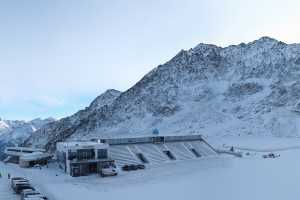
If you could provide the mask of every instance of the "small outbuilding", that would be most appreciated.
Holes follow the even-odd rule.
[[[24,167],[24,168],[36,166],[34,165],[47,165],[49,160],[52,158],[52,155],[47,153],[38,152],[34,152],[30,154],[25,154],[20,157],[19,159],[19,163],[20,167]]]
[[[52,157],[53,156],[45,151],[47,150],[41,149],[32,148],[24,147],[7,147],[5,150],[5,155],[6,153],[7,157],[4,162],[8,162],[18,164],[22,167],[32,167],[37,164],[42,165],[46,165],[48,162]]]

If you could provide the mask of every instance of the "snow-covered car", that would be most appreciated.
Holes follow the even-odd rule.
[[[41,197],[36,196],[34,197],[27,197],[23,199],[25,200],[45,200]]]
[[[30,189],[35,190],[30,184],[19,184],[14,188],[13,188],[16,193],[19,194],[24,190],[26,189]]]
[[[116,176],[118,173],[115,167],[113,166],[106,166],[108,167],[103,167],[100,172],[100,174],[102,177],[111,176]]]
[[[20,200],[34,199],[44,200],[48,200],[48,198],[41,194],[35,194],[31,195],[28,195],[24,198]]]
[[[27,180],[15,180],[17,181],[13,181],[12,184],[12,188],[14,188],[18,185],[27,184],[29,184],[29,181]]]
[[[12,178],[11,179],[11,185],[13,188],[14,183],[20,181],[28,181],[28,180],[22,177],[14,177]]]
[[[37,192],[33,189],[25,189],[23,191],[22,189],[21,195],[21,199],[22,197],[25,193]]]
[[[38,191],[36,191],[32,190],[26,189],[22,191],[21,194],[21,200],[25,200],[23,199],[30,196],[41,195]]]

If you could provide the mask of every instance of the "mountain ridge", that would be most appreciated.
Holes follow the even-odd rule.
[[[263,37],[252,42],[222,48],[215,45],[201,43],[189,50],[182,50],[169,61],[153,69],[131,88],[124,92],[120,93],[113,98],[108,105],[101,105],[94,110],[87,108],[87,112],[76,120],[76,126],[60,123],[61,127],[43,128],[35,132],[29,139],[27,143],[44,145],[48,148],[54,148],[56,142],[67,139],[72,140],[81,138],[106,137],[146,134],[151,134],[153,128],[159,128],[162,134],[188,134],[201,133],[205,135],[249,134],[286,135],[300,134],[297,126],[298,120],[297,114],[287,109],[299,102],[300,92],[300,44],[287,44],[269,37]],[[280,129],[291,122],[290,134],[284,134]]]
[[[6,146],[13,146],[22,144],[32,133],[39,129],[44,125],[51,122],[54,122],[55,120],[54,118],[50,118],[42,119],[39,118],[28,121],[20,120],[11,120],[1,119],[0,117],[0,161],[3,157],[4,159],[3,151]]]

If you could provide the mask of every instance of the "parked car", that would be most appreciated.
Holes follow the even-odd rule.
[[[32,195],[41,195],[39,192],[31,189],[26,189],[22,191],[21,194],[21,200],[23,200],[23,199]]]
[[[25,197],[22,199],[21,200],[35,199],[42,200],[48,200],[48,198],[41,194],[33,194],[31,195],[27,195],[27,197]]]
[[[34,197],[25,197],[24,200],[45,200],[41,197],[36,197],[38,196]]]
[[[17,186],[15,185],[22,184],[29,184],[29,181],[27,180],[16,180],[12,182],[12,186],[11,187],[13,188]]]
[[[139,169],[145,169],[146,167],[146,166],[142,164],[138,164],[137,167]]]
[[[13,183],[16,181],[27,180],[28,182],[28,180],[22,177],[12,177],[11,180],[11,186],[13,186]]]
[[[23,193],[25,194],[26,193],[35,192],[35,190],[31,189],[24,189],[23,191],[22,189],[21,195],[22,197]]]
[[[123,171],[130,171],[131,169],[130,170],[130,165],[123,165],[122,168]]]
[[[35,190],[35,188],[33,188],[30,184],[26,183],[22,183],[24,184],[18,184],[13,188],[16,193],[19,194],[24,190],[26,189],[30,189]]]
[[[112,166],[108,166],[103,168],[102,168],[100,172],[100,174],[102,177],[111,176],[116,176],[118,173],[116,169],[116,167]]]
[[[130,165],[126,165],[122,166],[122,170],[125,171],[131,171],[141,169],[144,167],[145,169],[145,167],[146,166],[142,165],[137,164],[139,165],[131,164]]]
[[[279,153],[278,155],[273,154],[275,153],[270,153],[266,155],[263,155],[263,158],[275,158],[280,157]]]

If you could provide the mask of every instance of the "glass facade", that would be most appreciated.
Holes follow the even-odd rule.
[[[95,159],[95,153],[94,149],[80,149],[78,150],[77,151],[77,160],[84,160]]]
[[[108,157],[108,153],[107,149],[99,149],[97,150],[98,158],[99,159],[107,159]]]

